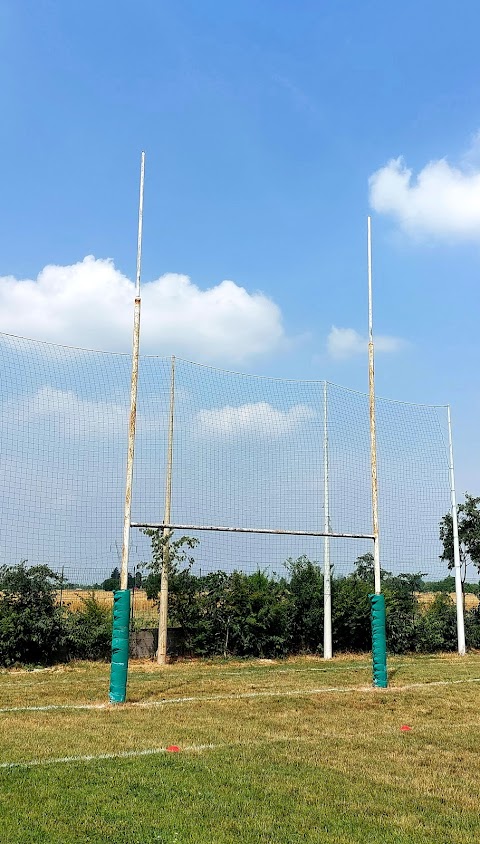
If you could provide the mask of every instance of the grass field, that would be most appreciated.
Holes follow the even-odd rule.
[[[480,653],[462,659],[454,656],[390,659],[390,689],[371,690],[371,669],[367,658],[338,658],[328,665],[314,658],[274,662],[177,663],[160,669],[150,663],[131,664],[128,705],[112,707],[106,704],[109,668],[105,665],[81,663],[51,670],[0,672],[0,841],[4,844],[72,844],[79,842],[119,844],[258,842],[310,842],[406,844],[469,844],[480,838],[480,814],[478,810],[480,699]],[[180,752],[166,751],[173,744]]]

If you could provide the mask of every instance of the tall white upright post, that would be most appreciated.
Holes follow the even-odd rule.
[[[332,621],[331,588],[330,545],[330,539],[327,534],[324,537],[324,655],[324,659],[328,660],[332,658]],[[323,446],[324,468],[324,528],[325,534],[330,533],[329,492],[329,461],[328,438],[328,408],[327,383],[325,380],[324,385],[324,427]]]
[[[131,515],[131,507],[136,421],[138,373],[140,330],[140,315],[141,303],[140,288],[142,241],[144,183],[145,163],[145,153],[141,152],[141,159],[140,190],[137,247],[136,282],[135,291],[132,363],[130,406],[125,498],[122,554],[120,580],[120,590],[126,590],[128,586],[128,570]]]
[[[161,578],[161,588],[160,595],[157,664],[162,665],[166,664],[167,658],[168,612],[168,587],[170,552],[169,542],[170,530],[167,526],[163,528],[163,535],[164,539]],[[165,494],[164,525],[169,525],[171,517],[172,474],[173,458],[174,409],[175,399],[175,356],[171,357],[170,400],[167,457]]]
[[[447,406],[447,412],[449,443],[449,463],[451,495],[451,503],[453,538],[456,605],[457,636],[458,650],[459,655],[465,655],[466,651],[464,617],[464,609],[459,539],[458,528],[458,516],[455,485],[455,481],[451,416],[450,406]]]
[[[371,217],[368,216],[367,230],[368,272],[368,353],[370,434],[371,470],[372,512],[374,543],[374,584],[375,594],[381,594],[381,581],[378,516],[378,493],[377,470],[376,426],[375,393],[374,354],[373,329],[372,284],[372,259],[371,236]]]

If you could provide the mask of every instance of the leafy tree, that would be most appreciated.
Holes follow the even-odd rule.
[[[171,533],[164,534],[162,530],[146,528],[143,532],[150,537],[152,550],[152,560],[146,566],[150,571],[143,584],[148,598],[158,600],[161,584],[161,573],[165,556],[167,562],[169,578],[169,595],[175,593],[177,586],[176,581],[179,576],[182,581],[182,576],[185,572],[189,572],[194,563],[194,557],[188,552],[195,548],[199,541],[198,539],[184,535],[174,540]]]
[[[368,552],[358,557],[354,564],[355,568],[354,576],[360,580],[370,585],[373,591],[374,585],[374,555],[370,552]],[[383,580],[391,575],[391,573],[381,568],[380,571],[381,580]]]
[[[465,612],[465,629],[467,646],[473,648],[480,649],[480,603],[476,609]]]
[[[385,582],[383,589],[386,601],[386,624],[387,640],[389,651],[393,653],[403,653],[414,648],[419,610],[417,594],[422,591],[424,574],[419,572],[402,574],[388,577]]]
[[[66,656],[67,639],[62,611],[56,602],[56,593],[62,579],[46,566],[42,565],[28,568],[25,561],[16,566],[1,566],[0,574],[0,664],[6,666],[17,664],[50,664]]]
[[[182,537],[174,544],[171,540],[169,617],[171,623],[181,627],[187,653],[200,656],[224,655],[277,657],[301,651],[320,651],[323,628],[323,579],[320,567],[306,557],[286,561],[288,576],[282,579],[261,570],[249,575],[236,571],[229,575],[221,571],[199,576],[192,573],[191,547],[196,541]],[[73,658],[104,659],[109,657],[111,637],[111,612],[101,607],[92,595],[83,600],[81,610],[57,606],[59,578],[44,565],[28,569],[23,562],[18,566],[0,568],[0,665],[29,664],[48,664]],[[427,607],[418,603],[417,596],[424,583],[422,573],[384,576],[382,587],[386,599],[388,648],[390,652],[454,650],[456,646],[456,607],[447,594],[438,593],[434,602]],[[360,569],[346,577],[332,579],[333,639],[335,651],[368,651],[371,647],[371,631],[369,594],[372,590],[372,559],[360,560]],[[163,558],[164,539],[156,536],[155,558],[147,582],[151,597],[157,597],[160,583],[159,567]],[[480,647],[480,612],[478,608],[464,614],[468,647]]]
[[[333,646],[335,651],[371,651],[371,627],[369,594],[373,588],[372,583],[357,576],[356,572],[347,577],[335,578],[332,582],[332,622]]]
[[[465,492],[465,502],[457,506],[458,518],[458,528],[461,572],[462,584],[465,583],[469,564],[472,563],[480,575],[480,497],[475,497]],[[439,558],[447,562],[449,570],[454,569],[453,517],[451,513],[447,513],[440,522],[440,539],[443,544],[443,551]]]
[[[454,604],[446,594],[438,593],[433,602],[419,617],[417,625],[413,649],[420,652],[451,651],[455,650],[457,645],[456,624],[456,609]],[[467,625],[467,629],[471,634],[471,625]]]
[[[174,579],[174,590],[169,611],[172,624],[179,624],[183,629],[186,652],[202,656],[226,655],[271,657],[285,655],[291,648],[291,597],[284,579],[277,579],[259,571],[249,575],[237,571],[230,574],[220,571],[201,577],[193,576],[189,570],[183,570]]]
[[[412,596],[414,596],[419,593],[427,591],[424,579],[427,573],[416,572],[418,573],[400,573],[395,580],[399,581],[405,588],[408,593]]]
[[[315,652],[323,649],[323,618],[324,614],[323,575],[318,564],[304,555],[295,560],[289,558],[285,564],[290,576],[288,588],[293,600],[291,626],[292,643],[295,650]]]
[[[428,581],[425,585],[424,591],[435,592],[451,593],[455,591],[455,580],[454,576],[450,575],[438,581]]]
[[[121,577],[119,569],[115,567],[110,576],[110,577],[103,581],[101,588],[105,591],[115,591],[119,589]],[[142,573],[137,571],[135,575],[131,575],[130,571],[127,575],[127,589],[141,588],[142,584]]]
[[[448,576],[438,581],[424,581],[422,590],[418,591],[431,592],[453,593],[455,590],[455,579],[453,575],[448,575]],[[464,585],[464,592],[478,595],[479,589],[477,584],[465,582]]]
[[[235,572],[228,579],[231,630],[230,639],[230,652],[239,656],[249,655],[263,657],[285,656],[291,649],[291,619],[292,601],[288,586],[283,578],[270,577],[264,572],[258,571],[251,575]]]
[[[105,580],[102,584],[102,588],[106,591],[117,591],[120,587],[120,570],[116,566],[111,573],[110,577]]]
[[[204,656],[227,654],[231,645],[230,640],[232,615],[232,604],[230,591],[228,587],[229,576],[220,570],[199,578],[191,573],[189,569],[185,569],[173,577],[173,583],[169,583],[169,615],[171,624],[182,628],[185,649],[188,653]]]

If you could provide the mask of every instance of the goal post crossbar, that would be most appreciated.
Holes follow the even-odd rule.
[[[162,522],[131,522],[131,528],[140,528],[164,530],[177,530],[200,531],[222,532],[277,535],[304,536],[338,538],[375,540],[374,534],[356,533],[340,533],[320,531],[297,530],[241,527],[202,525],[182,524],[166,524]]]

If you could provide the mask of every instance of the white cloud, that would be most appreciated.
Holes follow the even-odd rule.
[[[394,218],[402,229],[409,234],[419,236],[426,235],[456,239],[480,240],[480,193],[479,138],[475,135],[471,148],[464,157],[460,167],[451,166],[445,158],[431,161],[414,178],[412,169],[407,167],[402,158],[392,159],[369,178],[370,202],[373,209]]]
[[[250,433],[271,438],[288,434],[315,416],[314,411],[307,405],[301,404],[295,405],[286,410],[279,409],[266,402],[259,402],[233,406],[227,405],[220,408],[204,409],[195,416],[202,433],[224,436],[232,436]]]
[[[45,384],[34,393],[5,401],[1,407],[1,412],[6,424],[26,428],[31,424],[40,423],[47,436],[55,428],[55,435],[69,437],[118,437],[126,439],[128,427],[129,409],[129,395],[124,403],[83,398],[72,390],[61,390]],[[141,434],[157,432],[164,426],[164,417],[166,407],[158,407],[158,412],[154,411],[154,406],[150,406],[148,415],[137,410],[137,432]]]
[[[206,290],[201,290],[185,275],[170,273],[142,286],[142,304],[141,352],[146,353],[168,354],[175,353],[208,361],[241,362],[272,351],[285,341],[281,311],[273,301],[261,293],[251,293],[228,279]],[[128,352],[131,344],[134,287],[132,282],[116,269],[113,262],[88,256],[83,261],[67,266],[46,266],[35,280],[19,280],[12,276],[0,277],[0,331],[57,343]]]
[[[124,405],[106,401],[97,401],[80,398],[74,391],[57,389],[45,384],[36,393],[8,401],[3,406],[3,411],[15,425],[22,426],[38,422],[46,423],[49,427],[53,425],[57,427],[59,433],[67,436],[104,435],[126,435],[128,420],[128,401]]]
[[[362,354],[366,354],[368,347],[368,339],[360,335],[357,331],[352,328],[340,328],[333,326],[327,338],[327,349],[329,356],[337,360],[345,359]],[[405,345],[405,341],[396,337],[385,335],[376,335],[374,339],[375,343],[375,351],[382,352],[396,352]]]

